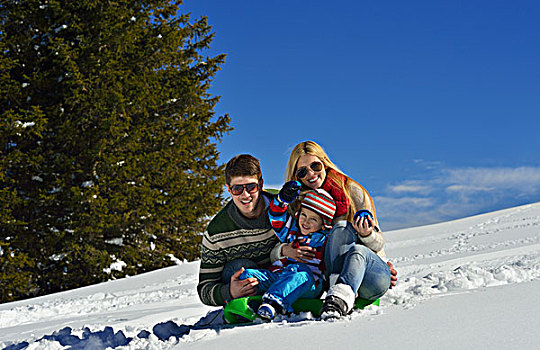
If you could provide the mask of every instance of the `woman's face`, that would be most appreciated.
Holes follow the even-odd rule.
[[[304,167],[307,169],[307,174],[302,178],[298,178],[304,185],[312,189],[316,189],[321,187],[326,177],[326,171],[323,165],[319,171],[313,170],[312,166],[313,162],[323,164],[319,158],[313,155],[308,154],[304,154],[298,159],[296,169],[296,173],[300,169]]]

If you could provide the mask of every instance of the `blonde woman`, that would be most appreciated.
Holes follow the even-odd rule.
[[[372,198],[362,186],[344,174],[329,158],[323,148],[313,141],[305,141],[295,146],[290,155],[285,174],[285,181],[296,180],[301,182],[304,189],[323,189],[330,193],[336,204],[336,212],[333,220],[334,225],[327,240],[324,259],[327,268],[326,275],[331,285],[321,310],[322,318],[340,317],[348,314],[352,309],[356,296],[366,299],[374,300],[382,296],[392,286],[396,284],[397,274],[391,263],[385,263],[384,236],[379,226]],[[299,260],[312,258],[310,247],[294,248],[290,245],[285,245],[280,248],[283,255]],[[354,215],[360,210],[369,211],[370,215],[362,217]]]

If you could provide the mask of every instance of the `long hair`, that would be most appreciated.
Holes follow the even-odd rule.
[[[350,204],[347,215],[347,220],[352,221],[354,214],[357,210],[355,202],[351,197],[349,188],[351,183],[354,182],[358,185],[363,188],[362,186],[341,171],[330,159],[322,147],[313,141],[305,141],[296,145],[291,152],[285,171],[285,181],[298,180],[296,177],[297,164],[300,157],[307,154],[317,157],[324,165],[326,172],[326,176],[330,178],[336,185],[342,189]],[[372,201],[370,196],[370,201]]]

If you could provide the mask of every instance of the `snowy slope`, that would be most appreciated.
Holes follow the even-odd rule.
[[[179,339],[172,337],[167,341],[160,340],[153,332],[155,326],[171,320],[176,325],[193,325],[214,308],[204,306],[199,302],[196,291],[198,263],[192,262],[133,277],[24,301],[0,304],[0,348],[59,349],[64,348],[57,340],[42,340],[44,336],[53,336],[66,327],[69,335],[87,341],[78,343],[82,347],[99,349],[115,334],[117,339],[107,344],[126,344],[121,349],[172,349],[244,348],[273,349],[311,348],[316,349],[348,348],[451,349],[537,349],[540,342],[540,305],[537,301],[540,296],[540,203],[523,206],[440,224],[388,232],[386,251],[399,273],[399,285],[383,297],[380,306],[357,312],[343,319],[333,322],[318,321],[306,314],[248,326],[194,329]]]

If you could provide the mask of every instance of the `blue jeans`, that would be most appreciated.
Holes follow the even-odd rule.
[[[359,298],[374,300],[384,295],[390,286],[390,277],[391,275],[389,267],[379,256],[370,249],[363,245],[357,243],[357,232],[349,222],[345,221],[339,221],[333,227],[327,239],[325,251],[325,264],[327,269],[326,273],[329,278],[333,273],[339,276],[336,283],[343,283],[349,285]]]
[[[292,304],[301,297],[308,298],[314,298],[319,296],[322,290],[322,285],[319,283],[315,283],[315,279],[312,271],[306,264],[300,263],[296,263],[286,266],[282,270],[274,272],[264,269],[247,269],[241,274],[240,279],[252,277],[256,278],[259,282],[258,289],[260,293],[265,292],[263,296],[263,300],[267,301],[269,300],[277,302],[285,310],[292,312]]]

